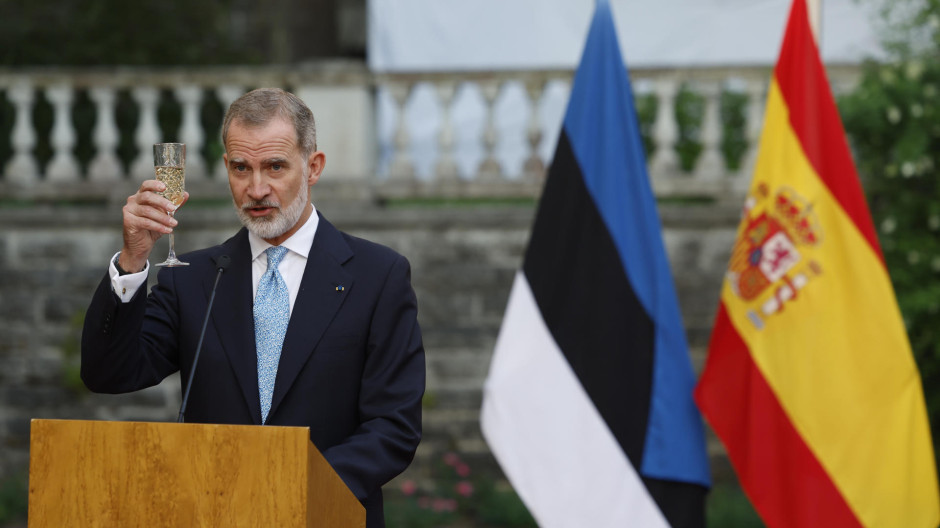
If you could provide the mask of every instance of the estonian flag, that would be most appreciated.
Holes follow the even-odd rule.
[[[544,527],[704,526],[704,499],[710,479],[702,421],[691,397],[695,381],[669,267],[661,237],[661,227],[646,168],[629,79],[620,50],[608,2],[600,0],[576,76],[554,159],[549,171],[521,271],[517,273],[485,385],[481,421],[484,436],[501,467],[539,524]]]

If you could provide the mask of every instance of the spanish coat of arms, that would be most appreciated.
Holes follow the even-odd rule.
[[[778,188],[772,196],[766,184],[761,183],[748,198],[744,206],[743,230],[735,243],[726,277],[734,294],[749,304],[748,317],[758,330],[763,329],[766,318],[784,309],[784,304],[795,299],[799,291],[807,285],[812,278],[821,274],[822,270],[818,262],[803,257],[800,250],[818,245],[822,239],[822,232],[812,206],[792,189],[787,187]]]

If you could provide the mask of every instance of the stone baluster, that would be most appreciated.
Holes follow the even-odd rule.
[[[221,85],[216,90],[216,95],[226,112],[232,103],[245,92],[242,87],[233,85]],[[220,158],[215,166],[214,174],[216,178],[225,180],[228,176],[227,172],[227,168]],[[221,129],[219,133],[221,136]]]
[[[135,87],[131,92],[133,99],[139,104],[139,119],[137,128],[135,132],[135,143],[139,151],[133,162],[131,168],[132,177],[138,181],[155,178],[153,154],[153,144],[160,142],[160,132],[157,119],[157,111],[160,95],[158,88],[150,86]]]
[[[46,172],[47,180],[64,182],[73,181],[78,181],[80,176],[80,167],[73,153],[73,149],[76,143],[76,132],[71,122],[70,111],[74,96],[73,87],[67,84],[60,84],[48,88],[46,93],[54,109],[54,122],[51,135],[51,144],[55,152]]]
[[[698,87],[698,92],[704,99],[704,114],[701,129],[702,152],[697,161],[694,171],[694,177],[704,179],[717,179],[725,173],[725,165],[721,149],[722,127],[720,109],[722,86],[719,81],[708,81],[701,83]]]
[[[90,162],[88,170],[88,179],[94,181],[115,181],[120,180],[122,172],[121,164],[116,152],[119,141],[119,132],[115,117],[115,110],[117,97],[115,89],[110,86],[100,86],[89,89],[89,97],[94,102],[96,109],[96,120],[92,138],[95,146],[96,155]]]
[[[32,151],[36,145],[36,133],[31,121],[31,112],[35,98],[33,87],[28,82],[24,81],[12,86],[8,91],[8,97],[15,108],[15,119],[12,131],[12,145],[14,153],[5,170],[6,181],[22,184],[31,184],[37,182],[39,178],[39,168]]]
[[[415,177],[415,168],[411,158],[410,149],[410,136],[407,121],[407,104],[414,85],[410,83],[393,83],[386,86],[397,107],[398,123],[394,138],[394,153],[389,172],[390,180],[413,182]]]
[[[659,176],[673,176],[679,171],[679,159],[675,149],[678,138],[678,126],[676,121],[675,102],[680,85],[676,79],[667,77],[659,80],[654,87],[657,103],[656,116],[653,127],[653,133],[655,148],[650,163],[651,175],[654,180]]]
[[[498,132],[496,126],[496,101],[500,92],[500,84],[496,81],[485,81],[478,84],[486,106],[486,122],[482,138],[484,149],[484,158],[478,169],[478,182],[493,182],[500,181],[502,172],[500,164],[495,155],[496,146],[498,141]]]
[[[174,89],[174,94],[182,106],[182,120],[180,134],[181,142],[186,143],[186,165],[185,170],[187,182],[203,181],[207,178],[206,166],[202,152],[205,136],[200,119],[203,91],[201,87],[194,85],[183,85]]]
[[[525,178],[534,182],[541,182],[545,176],[545,165],[539,153],[539,149],[543,136],[539,105],[546,85],[545,79],[532,79],[525,83],[526,93],[529,99],[530,111],[526,135],[529,146],[529,156],[524,163],[523,169]]]
[[[763,118],[765,99],[765,90],[766,84],[764,80],[753,79],[748,81],[746,87],[747,98],[746,127],[747,150],[741,164],[740,172],[735,179],[734,189],[745,193],[750,185],[757,158],[761,131],[763,126]]]
[[[436,84],[436,89],[442,112],[441,128],[438,136],[439,156],[435,169],[437,181],[441,183],[450,183],[458,181],[458,168],[454,157],[455,135],[452,119],[452,105],[456,91],[456,83],[448,81]]]

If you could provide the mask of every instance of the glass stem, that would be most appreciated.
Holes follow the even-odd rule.
[[[175,252],[175,246],[174,231],[169,234],[169,254],[167,258],[168,261],[176,261],[177,259]],[[173,216],[173,211],[167,211],[168,216],[172,218]]]

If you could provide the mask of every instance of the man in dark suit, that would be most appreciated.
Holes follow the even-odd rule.
[[[190,266],[162,269],[150,294],[146,295],[147,260],[155,241],[177,224],[166,212],[176,208],[158,193],[166,186],[155,180],[145,181],[123,208],[124,243],[94,295],[86,315],[82,338],[82,379],[93,392],[122,393],[154,385],[178,369],[184,387],[194,369],[193,358],[220,261],[232,262],[221,276],[186,411],[187,422],[309,426],[313,442],[367,510],[369,528],[384,526],[381,486],[405,469],[412,459],[421,436],[421,402],[425,385],[424,355],[408,261],[390,249],[337,231],[311,204],[308,191],[324,171],[325,155],[317,150],[313,113],[293,94],[272,88],[251,91],[232,104],[223,123],[224,160],[236,210],[245,227],[223,244],[180,256]]]

